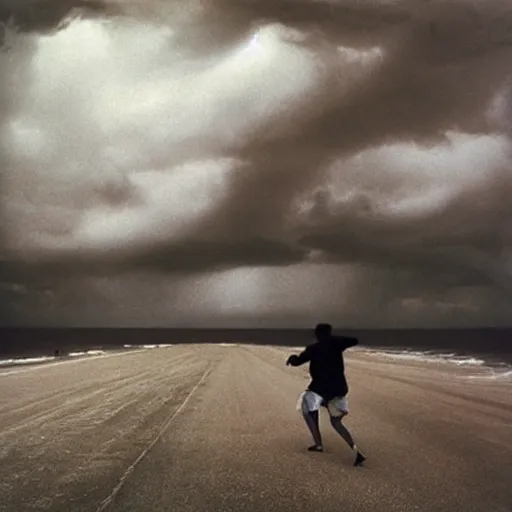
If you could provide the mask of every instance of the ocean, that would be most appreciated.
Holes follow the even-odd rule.
[[[148,348],[186,343],[235,343],[297,347],[307,345],[313,341],[311,329],[179,329],[157,328],[2,328],[0,332],[0,364],[26,364],[47,360],[40,358],[70,357],[87,355],[98,355],[106,351],[131,349],[139,347]],[[335,330],[336,334],[354,336],[359,339],[361,348],[397,353],[407,356],[422,354],[426,357],[477,358],[493,364],[512,364],[512,329],[413,329],[393,330],[384,329],[380,330]]]

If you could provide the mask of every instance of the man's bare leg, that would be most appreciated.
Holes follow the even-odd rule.
[[[356,458],[354,464],[355,466],[362,464],[366,458],[358,449],[348,428],[343,424],[342,419],[347,413],[343,413],[338,416],[331,415],[330,418],[331,424],[336,431],[345,441],[349,446],[356,454]]]
[[[307,449],[310,451],[323,451],[323,445],[321,435],[319,428],[319,411],[309,411],[306,404],[304,402],[302,409],[303,416],[308,427],[312,435],[315,444]]]

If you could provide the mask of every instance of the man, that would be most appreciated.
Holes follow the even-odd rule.
[[[323,445],[319,427],[319,410],[322,405],[329,411],[331,425],[346,442],[356,454],[354,465],[357,466],[363,463],[366,459],[356,446],[350,432],[342,423],[342,418],[348,414],[348,405],[347,401],[348,385],[344,373],[343,351],[358,344],[358,340],[354,338],[332,336],[332,326],[328,324],[318,324],[315,329],[317,341],[308,347],[299,355],[291,355],[285,365],[298,366],[310,361],[309,371],[312,379],[307,390],[301,394],[298,405],[301,409],[307,425],[313,437],[315,444],[307,449],[310,451],[323,452]]]

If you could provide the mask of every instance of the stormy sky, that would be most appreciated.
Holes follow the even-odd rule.
[[[512,316],[512,5],[506,0],[167,0],[0,0],[0,324],[35,326],[213,326],[308,327],[318,321],[330,321],[341,327],[437,327],[510,325]]]

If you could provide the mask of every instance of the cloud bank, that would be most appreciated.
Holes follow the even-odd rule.
[[[0,242],[0,293],[3,323],[25,324],[203,325],[308,325],[320,318],[347,325],[378,326],[504,325],[512,313],[512,207],[509,200],[512,190],[512,8],[504,1],[303,1],[299,0],[180,2],[154,0],[138,4],[119,1],[1,1],[0,72],[0,205],[3,220]]]

